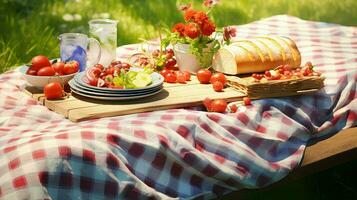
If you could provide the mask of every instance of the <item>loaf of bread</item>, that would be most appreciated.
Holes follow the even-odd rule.
[[[258,72],[263,72],[267,70],[273,69],[280,65],[290,64],[292,68],[300,67],[301,62],[301,55],[294,41],[287,37],[281,36],[260,36],[252,39],[247,39],[234,41],[229,45],[222,48],[214,55],[212,65],[214,70],[227,74],[233,75]]]

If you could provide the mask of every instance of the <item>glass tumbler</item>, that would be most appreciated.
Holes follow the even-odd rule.
[[[100,43],[101,47],[101,56],[99,62],[101,64],[105,67],[109,66],[110,63],[116,59],[117,37],[117,23],[119,23],[115,20],[105,19],[95,19],[90,21],[89,22],[89,33],[90,37],[96,38]]]

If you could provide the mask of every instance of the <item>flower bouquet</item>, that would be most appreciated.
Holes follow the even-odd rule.
[[[192,7],[192,3],[180,7],[180,9],[184,15],[184,23],[178,23],[173,26],[172,30],[168,33],[167,37],[162,40],[161,45],[165,48],[170,44],[172,45],[180,70],[184,71],[188,71],[195,74],[200,68],[209,68],[211,65],[213,56],[220,47],[221,43],[216,38],[216,24],[209,18],[209,14],[218,2],[218,0],[205,0],[203,3],[204,10],[197,10]],[[223,34],[225,41],[229,42],[230,36],[235,36],[235,29]]]

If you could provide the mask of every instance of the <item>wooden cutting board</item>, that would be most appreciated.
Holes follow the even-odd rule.
[[[91,119],[116,116],[137,113],[160,110],[187,107],[201,105],[203,100],[207,97],[214,99],[225,99],[229,102],[241,100],[245,95],[244,93],[230,87],[225,88],[223,92],[215,92],[213,89],[211,84],[200,84],[195,76],[192,76],[192,80],[186,84],[174,84],[164,83],[164,90],[158,94],[153,96],[135,100],[119,101],[111,101],[97,100],[79,96],[74,94],[60,100],[46,100],[42,91],[32,87],[25,87],[24,92],[28,94],[33,98],[40,101],[51,110],[64,116],[74,122],[76,122]]]

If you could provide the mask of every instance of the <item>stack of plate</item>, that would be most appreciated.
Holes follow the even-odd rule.
[[[154,95],[158,93],[163,89],[163,85],[164,79],[161,75],[155,72],[151,74],[152,79],[152,83],[146,87],[142,88],[132,89],[124,89],[104,88],[92,86],[83,81],[83,79],[85,76],[85,72],[81,72],[76,75],[73,79],[68,82],[70,86],[73,93],[86,97],[95,99],[106,100],[124,100],[137,99]]]

